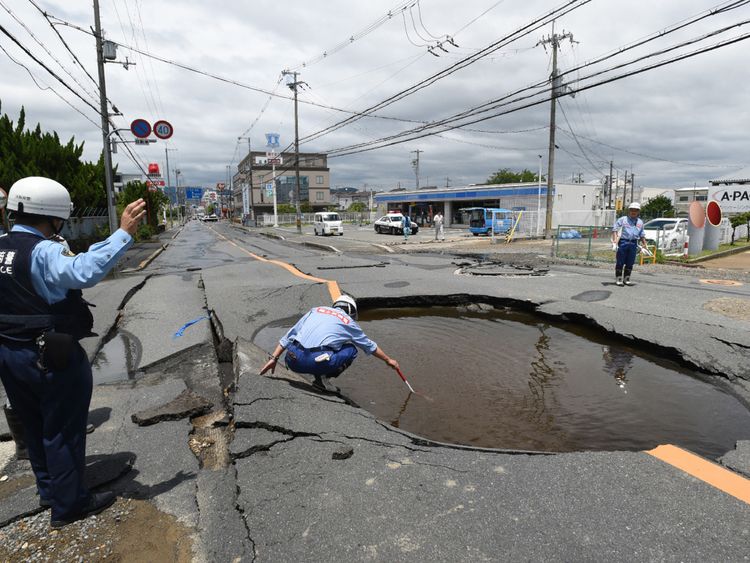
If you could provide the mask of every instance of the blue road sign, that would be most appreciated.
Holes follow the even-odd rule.
[[[131,126],[131,131],[136,137],[140,138],[144,138],[148,137],[151,133],[151,126],[149,122],[144,119],[139,118],[132,121]]]
[[[192,188],[185,188],[186,199],[193,200],[200,200],[203,195],[203,188],[197,187]]]
[[[276,148],[280,146],[280,134],[276,133],[267,133],[265,134],[267,141],[267,147],[272,148]]]

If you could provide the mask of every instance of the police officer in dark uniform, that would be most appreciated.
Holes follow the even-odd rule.
[[[132,236],[145,212],[145,202],[138,200],[127,206],[122,215],[121,227],[106,240],[91,246],[88,252],[74,255],[63,245],[53,239],[70,215],[72,204],[67,189],[56,181],[41,177],[28,177],[15,182],[9,191],[7,209],[14,214],[15,223],[10,233],[0,236],[0,375],[14,412],[23,424],[29,457],[36,479],[41,506],[51,506],[51,526],[57,528],[103,510],[114,502],[115,496],[110,492],[93,494],[84,487],[86,428],[93,383],[90,363],[78,340],[91,334],[93,318],[80,290],[97,284],[113,267],[132,243]]]

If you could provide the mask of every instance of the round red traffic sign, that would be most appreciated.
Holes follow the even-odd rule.
[[[164,120],[160,120],[155,122],[153,128],[154,133],[158,138],[162,139],[166,139],[170,138],[173,134],[173,129],[172,125],[168,122]]]
[[[152,130],[149,122],[144,119],[139,118],[132,121],[131,126],[131,131],[133,135],[139,138],[146,138],[150,135]]]

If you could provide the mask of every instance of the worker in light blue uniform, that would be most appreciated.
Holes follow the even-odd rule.
[[[612,230],[612,241],[616,248],[616,286],[632,285],[630,279],[639,244],[645,247],[646,242],[643,222],[639,217],[641,205],[637,202],[632,202],[628,208],[628,214],[617,219]]]
[[[286,350],[285,363],[287,368],[297,373],[314,375],[316,386],[331,390],[327,383],[328,378],[337,377],[354,361],[358,353],[357,348],[384,361],[393,369],[399,369],[399,363],[384,353],[378,345],[367,337],[357,322],[357,308],[355,300],[351,296],[341,295],[331,307],[323,306],[313,308],[296,323],[280,340],[271,357],[261,370],[261,375],[269,370],[273,373],[282,353]]]
[[[56,181],[40,177],[28,177],[15,182],[9,192],[7,207],[16,222],[11,232],[0,237],[0,375],[14,413],[23,425],[29,458],[35,475],[41,506],[51,508],[51,526],[57,528],[103,510],[116,499],[111,492],[91,494],[84,485],[86,427],[92,389],[91,366],[79,340],[92,334],[93,318],[80,290],[93,286],[105,276],[132,243],[132,237],[145,211],[145,203],[141,199],[128,205],[122,214],[121,227],[105,241],[91,246],[88,252],[75,255],[54,238],[70,215],[72,205],[68,190]]]

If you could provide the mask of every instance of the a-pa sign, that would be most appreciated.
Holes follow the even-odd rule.
[[[732,184],[721,187],[715,187],[709,194],[709,199],[717,202],[724,213],[728,213],[745,212],[750,211],[750,184],[739,184],[731,185]]]

